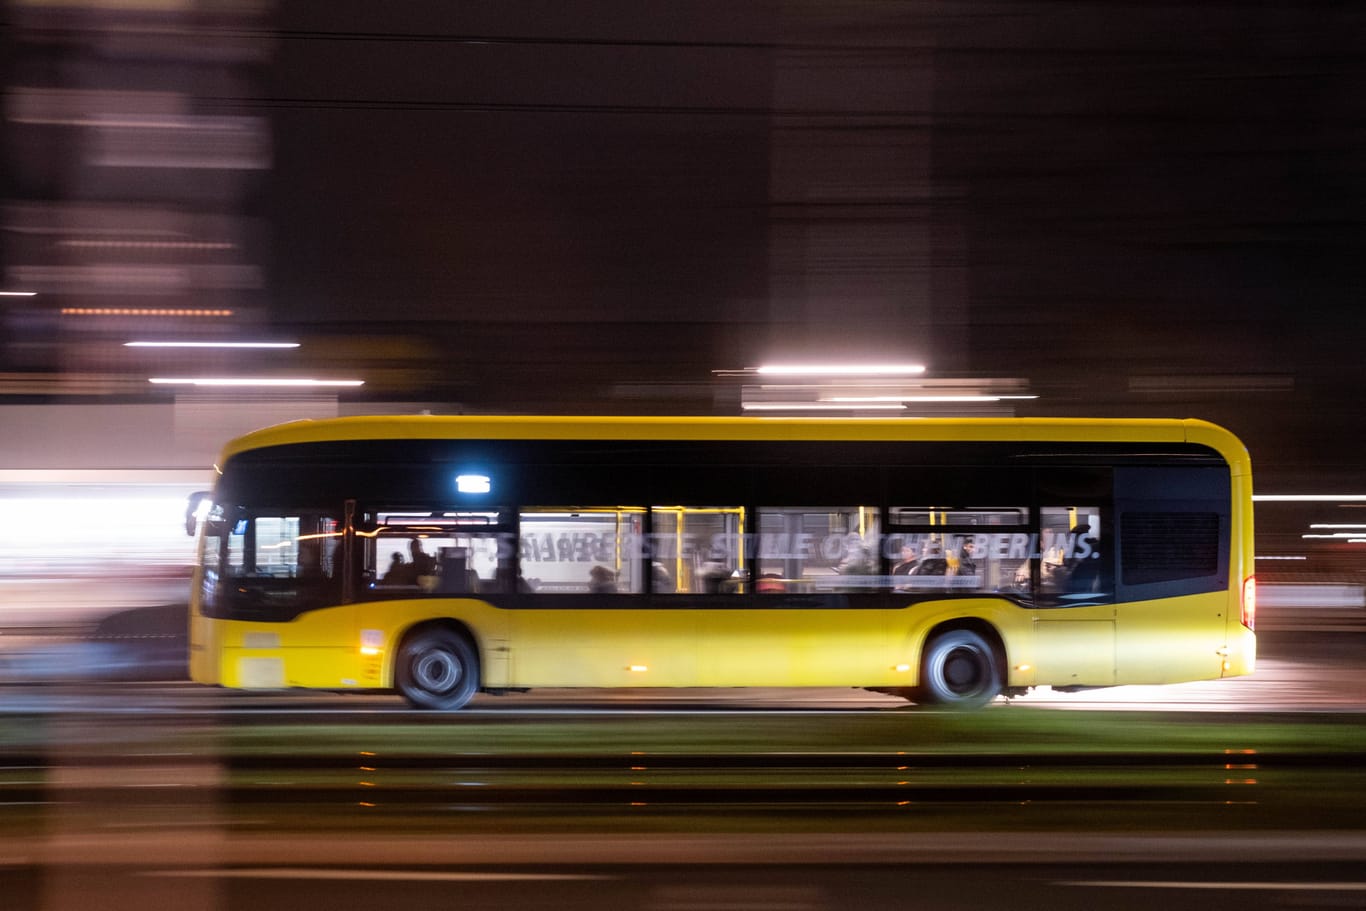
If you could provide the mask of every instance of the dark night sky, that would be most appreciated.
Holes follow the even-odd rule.
[[[1021,378],[1041,397],[1020,413],[1209,417],[1247,439],[1266,478],[1357,486],[1366,429],[1361,407],[1366,185],[1366,5],[1328,2],[911,2],[907,0],[626,2],[281,2],[271,15],[273,54],[238,85],[226,87],[211,64],[196,95],[205,112],[269,117],[273,162],[247,207],[267,225],[268,314],[279,332],[308,339],[304,353],[365,375],[369,394],[483,410],[734,412],[710,371],[795,358],[923,359],[934,378]],[[31,198],[62,198],[64,136],[26,132],[27,170],[8,189]],[[59,27],[9,68],[10,79],[63,86],[66,49]],[[122,62],[109,71],[137,84],[161,71]]]
[[[615,3],[594,17],[594,5],[483,4],[404,3],[395,11],[368,4],[349,16],[329,11],[322,22],[311,4],[287,4],[278,19],[283,32],[271,94],[298,102],[273,108],[280,166],[272,196],[280,226],[299,224],[295,212],[312,218],[298,233],[281,231],[276,240],[276,312],[296,317],[540,321],[725,320],[736,297],[761,299],[765,292],[771,49],[744,43],[750,30],[724,3],[682,5],[683,16],[621,15],[635,6]],[[318,30],[367,37],[321,37]]]
[[[1366,438],[1358,410],[1363,271],[1362,7],[1287,3],[843,3],[331,4],[285,3],[275,19],[282,32],[266,87],[278,161],[268,197],[274,213],[272,312],[283,322],[362,322],[422,334],[440,350],[446,376],[472,401],[530,394],[550,375],[588,400],[610,397],[613,383],[707,384],[707,370],[826,350],[924,357],[938,375],[1026,377],[1041,394],[1038,413],[1203,415],[1254,438],[1274,466],[1308,445]],[[478,378],[491,345],[508,352],[494,389]],[[1333,472],[1356,472],[1356,452],[1319,450]]]

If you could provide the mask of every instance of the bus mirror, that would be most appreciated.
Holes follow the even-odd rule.
[[[212,495],[212,491],[196,491],[188,496],[185,517],[185,529],[187,535],[193,537],[196,532],[201,510],[207,507]]]

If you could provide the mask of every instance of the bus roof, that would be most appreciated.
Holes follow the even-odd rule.
[[[1212,423],[1194,419],[1018,418],[849,418],[549,416],[476,416],[386,415],[296,421],[258,430],[228,442],[221,453],[219,467],[239,453],[275,446],[343,440],[459,439],[546,440],[727,440],[1043,442],[1194,443],[1214,449],[1228,462],[1233,475],[1249,473],[1250,460],[1245,446],[1232,433]]]

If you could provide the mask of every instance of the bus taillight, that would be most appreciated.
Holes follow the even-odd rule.
[[[1243,625],[1250,630],[1255,630],[1256,610],[1256,585],[1255,576],[1248,576],[1243,585],[1240,620]]]

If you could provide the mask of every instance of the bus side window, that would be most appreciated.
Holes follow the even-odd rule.
[[[1109,553],[1103,538],[1104,518],[1102,508],[1094,506],[1046,507],[1040,509],[1040,594],[1047,600],[1062,605],[1073,604],[1106,603],[1113,601],[1113,554]]]
[[[879,512],[876,507],[767,507],[759,509],[756,591],[762,594],[826,592],[871,592],[885,586],[887,580],[880,575],[880,553]]]
[[[653,591],[658,594],[739,594],[748,590],[748,567],[744,546],[745,508],[736,506],[658,506],[651,508],[651,547]]]
[[[519,517],[520,536],[516,544],[518,577],[509,581],[517,591],[542,595],[643,593],[645,565],[640,558],[645,509],[641,507],[615,506],[592,507],[549,506],[522,508]]]

